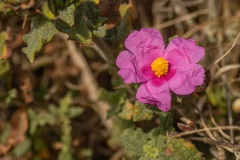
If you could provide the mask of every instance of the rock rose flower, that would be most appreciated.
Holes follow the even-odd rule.
[[[171,106],[171,96],[170,91],[171,91],[178,95],[185,95],[193,93],[196,89],[196,86],[201,85],[204,81],[204,71],[203,67],[197,64],[203,57],[205,53],[204,48],[197,46],[193,39],[173,38],[165,50],[164,42],[161,33],[157,30],[149,28],[139,30],[135,31],[128,36],[125,41],[125,46],[127,50],[121,51],[117,58],[116,65],[121,69],[117,72],[123,79],[125,83],[140,83],[136,96],[139,101],[146,104],[155,105],[164,112],[169,110]]]

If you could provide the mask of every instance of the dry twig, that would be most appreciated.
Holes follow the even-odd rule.
[[[159,30],[161,30],[162,29],[178,23],[191,19],[200,15],[208,14],[208,10],[206,9],[202,9],[204,10],[199,10],[195,12],[182,16],[172,20],[166,22],[161,24],[154,25],[153,28],[155,28]]]
[[[69,54],[73,63],[82,71],[82,82],[84,86],[85,86],[88,93],[88,96],[89,100],[93,102],[93,104],[91,107],[98,113],[102,120],[102,121],[110,134],[112,130],[112,121],[110,120],[106,120],[107,115],[107,111],[110,107],[106,102],[100,101],[98,100],[99,92],[98,85],[91,70],[90,69],[85,58],[82,54],[81,50],[77,49],[76,44],[72,41],[68,41],[67,38],[68,38],[66,34],[60,33],[57,36],[64,40],[69,50]]]
[[[205,132],[205,129],[198,129],[196,130],[188,131],[180,133],[174,134],[169,135],[172,137],[180,137],[184,136],[189,135],[200,132]],[[222,129],[220,130],[229,130],[231,129],[240,131],[240,127],[238,126],[221,126],[217,127],[211,127],[207,129],[210,131]]]
[[[236,45],[237,41],[240,36],[240,32],[239,32],[232,45],[224,55],[217,59],[214,63],[216,64],[220,62],[223,58],[227,56],[234,47]]]

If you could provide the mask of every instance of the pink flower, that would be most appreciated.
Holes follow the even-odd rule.
[[[118,73],[123,79],[125,83],[139,83],[141,84],[137,92],[136,97],[142,103],[153,105],[157,105],[160,110],[167,111],[171,108],[171,99],[170,90],[178,95],[185,95],[193,93],[196,89],[196,87],[202,84],[204,80],[204,71],[203,67],[197,64],[203,57],[205,53],[204,48],[197,46],[194,40],[192,39],[175,38],[171,41],[166,49],[164,43],[162,36],[158,30],[148,28],[135,31],[129,35],[125,41],[126,50],[122,51],[117,57],[116,64],[120,69]]]

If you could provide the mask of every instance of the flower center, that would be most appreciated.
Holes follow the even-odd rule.
[[[168,72],[168,68],[169,64],[168,66],[168,61],[160,57],[156,59],[152,62],[151,67],[152,70],[157,77],[159,77],[167,74]]]

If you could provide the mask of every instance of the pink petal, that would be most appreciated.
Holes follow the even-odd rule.
[[[136,54],[136,55],[142,52],[146,52],[151,49],[160,49],[161,53],[163,53],[165,49],[164,42],[162,36],[159,31],[154,29],[148,28],[146,29],[144,28],[139,31],[135,31],[129,35],[125,41],[125,44],[126,48],[134,54]]]
[[[161,55],[159,49],[154,49],[152,50],[151,50],[147,53],[141,54],[136,58],[138,63],[137,64],[138,74],[143,76],[144,77],[146,81],[151,79],[155,77],[156,77],[154,73],[151,68],[151,65],[153,61],[159,57],[160,57],[164,54]]]
[[[192,39],[174,38],[169,44],[167,48],[166,49],[164,57],[165,58],[168,60],[172,67],[180,64],[193,64],[199,62],[203,57],[205,53],[204,48],[200,47],[196,45],[194,40]]]
[[[135,83],[144,82],[146,81],[142,75],[137,73],[137,69],[136,66],[138,61],[137,61],[135,56],[130,52],[125,50],[125,51],[120,52],[116,60],[116,64],[120,69],[118,73],[123,79],[124,81],[124,83]]]
[[[185,95],[193,93],[196,89],[196,86],[203,84],[204,80],[204,71],[203,67],[197,64],[186,64],[184,65],[180,65],[175,67],[171,67],[171,68],[169,71],[168,75],[164,76],[167,81],[169,85],[169,88],[175,93],[179,95]]]
[[[157,105],[160,110],[164,111],[164,112],[169,110],[171,106],[171,97],[167,82],[164,79],[160,78],[155,78],[143,84],[142,83],[138,90],[136,96],[136,97],[140,102],[153,105]]]

